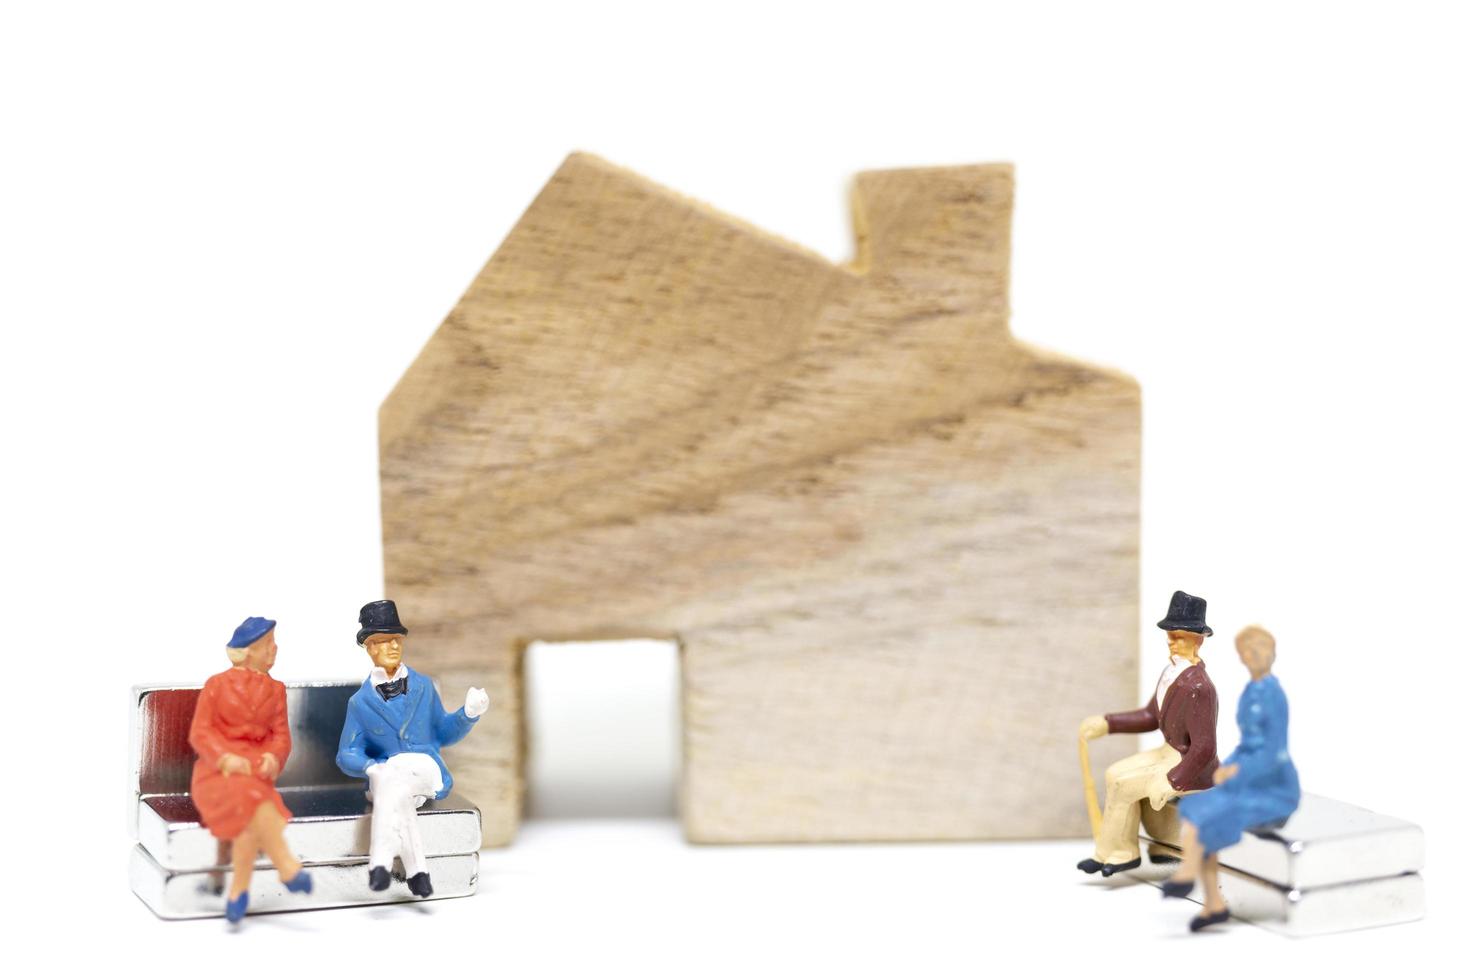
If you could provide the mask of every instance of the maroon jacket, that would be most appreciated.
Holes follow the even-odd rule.
[[[1217,695],[1201,661],[1184,670],[1166,692],[1161,711],[1155,695],[1146,706],[1134,711],[1105,715],[1111,733],[1137,733],[1160,730],[1167,744],[1180,753],[1182,761],[1167,774],[1171,785],[1181,791],[1208,789],[1213,785],[1213,774],[1219,763],[1216,752]]]

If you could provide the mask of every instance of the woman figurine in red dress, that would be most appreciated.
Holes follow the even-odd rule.
[[[188,739],[198,756],[191,780],[191,795],[202,821],[215,837],[232,841],[232,880],[226,907],[226,919],[238,923],[248,907],[248,890],[256,855],[264,850],[289,892],[311,892],[311,877],[285,843],[283,832],[291,815],[274,785],[291,749],[284,684],[268,676],[277,652],[273,620],[251,616],[236,629],[226,650],[234,667],[207,679],[199,696]]]

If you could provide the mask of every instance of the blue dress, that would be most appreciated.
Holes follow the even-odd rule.
[[[1294,812],[1300,801],[1299,779],[1288,752],[1288,705],[1283,690],[1273,674],[1247,684],[1236,712],[1241,739],[1238,747],[1221,765],[1239,764],[1236,776],[1213,788],[1180,799],[1178,806],[1181,817],[1195,826],[1206,855],[1214,853],[1239,841],[1245,830],[1283,821]]]

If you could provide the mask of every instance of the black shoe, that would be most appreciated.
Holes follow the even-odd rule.
[[[1178,864],[1182,859],[1179,855],[1171,853],[1150,853],[1149,857],[1152,864]]]
[[[1135,869],[1141,865],[1141,858],[1136,858],[1131,861],[1118,864],[1104,864],[1101,868],[1101,874],[1105,877],[1109,877],[1114,874]]]
[[[1171,879],[1162,883],[1161,888],[1164,898],[1185,898],[1192,892],[1194,885],[1194,880],[1182,881],[1176,881]]]
[[[372,891],[385,891],[389,886],[391,879],[389,872],[384,866],[375,866],[370,869],[369,878],[369,886]]]
[[[1105,866],[1100,862],[1090,858],[1079,862],[1075,867],[1087,874],[1093,874],[1101,870]]]
[[[428,898],[434,893],[430,881],[430,877],[427,872],[419,872],[408,879],[407,883],[411,893],[420,898]]]
[[[1191,932],[1197,932],[1209,926],[1224,922],[1230,918],[1230,911],[1226,909],[1216,913],[1197,916],[1191,919],[1189,927]]]

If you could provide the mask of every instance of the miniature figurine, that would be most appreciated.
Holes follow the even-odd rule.
[[[1238,747],[1213,774],[1214,789],[1180,800],[1182,862],[1173,877],[1162,885],[1165,897],[1186,897],[1191,891],[1197,876],[1204,880],[1204,912],[1190,920],[1191,932],[1225,921],[1231,916],[1218,888],[1219,851],[1239,841],[1245,829],[1280,828],[1301,802],[1298,776],[1288,751],[1288,703],[1280,683],[1271,672],[1275,657],[1275,638],[1260,626],[1247,626],[1235,639],[1238,655],[1251,677],[1240,699],[1236,716],[1241,735]]]
[[[232,841],[232,878],[225,909],[227,920],[235,924],[245,915],[256,854],[264,850],[289,892],[311,893],[312,878],[284,841],[284,830],[291,816],[274,784],[291,750],[285,686],[268,675],[278,652],[274,637],[275,620],[250,616],[236,628],[226,648],[233,667],[208,679],[199,694],[189,733],[189,742],[197,754],[189,791],[203,823],[217,839]]]
[[[390,885],[390,869],[395,855],[401,858],[411,894],[423,899],[433,895],[415,812],[429,797],[444,798],[453,784],[439,750],[462,739],[490,705],[484,689],[470,688],[460,711],[447,712],[430,680],[401,663],[407,630],[400,622],[394,601],[379,600],[361,607],[357,643],[366,649],[374,665],[362,687],[350,698],[336,762],[345,774],[368,779],[368,794],[373,804],[369,857],[369,888],[383,891]]]
[[[1139,833],[1140,819],[1154,838],[1166,836],[1174,815],[1164,807],[1174,797],[1209,788],[1218,763],[1216,748],[1217,696],[1198,651],[1212,631],[1205,621],[1206,600],[1176,590],[1165,618],[1156,625],[1167,633],[1169,658],[1148,704],[1135,711],[1089,717],[1083,721],[1078,732],[1084,742],[1107,734],[1161,731],[1165,744],[1118,761],[1106,770],[1106,804],[1094,834],[1095,854],[1076,866],[1088,874],[1099,872],[1105,877],[1140,866]]]

